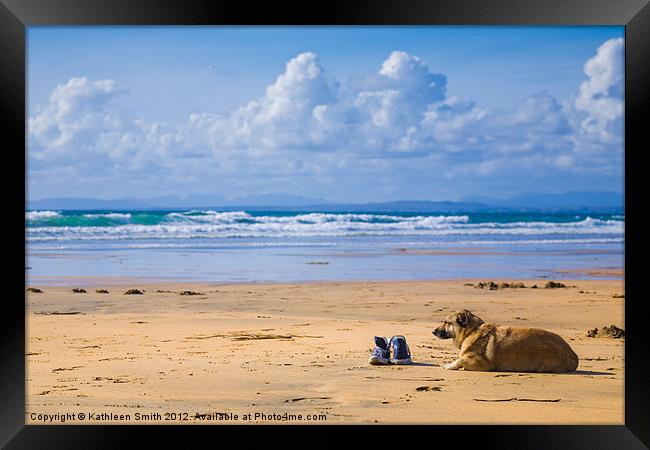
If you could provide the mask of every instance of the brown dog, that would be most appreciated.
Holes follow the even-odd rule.
[[[485,322],[466,309],[447,316],[443,324],[434,330],[432,334],[441,339],[452,339],[460,351],[459,359],[443,366],[445,369],[456,370],[462,368],[475,371],[551,372],[567,372],[576,370],[578,363],[578,357],[564,339],[558,335],[542,329],[499,326]]]

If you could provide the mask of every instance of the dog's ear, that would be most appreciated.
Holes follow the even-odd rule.
[[[457,323],[461,326],[467,326],[469,322],[470,318],[469,316],[469,312],[465,311],[464,311],[460,313],[459,313],[456,319]]]

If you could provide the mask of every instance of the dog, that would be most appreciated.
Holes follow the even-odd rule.
[[[463,369],[474,371],[544,372],[567,372],[576,371],[578,364],[578,357],[565,340],[557,334],[542,329],[500,326],[491,323],[487,323],[466,309],[447,316],[443,323],[432,332],[438,339],[452,339],[460,351],[458,359],[443,366],[444,369],[453,370]]]

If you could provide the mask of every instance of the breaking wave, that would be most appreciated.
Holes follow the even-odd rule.
[[[34,211],[26,213],[28,241],[35,242],[68,241],[151,240],[156,241],[168,239],[224,239],[237,238],[248,239],[267,238],[271,239],[324,237],[328,238],[358,236],[486,236],[554,236],[558,239],[594,237],[609,238],[623,237],[625,221],[611,218],[572,217],[569,221],[546,221],[532,216],[527,220],[499,221],[486,219],[476,220],[467,215],[426,215],[347,213],[251,213],[243,211],[220,212],[209,210],[205,211],[140,212],[64,213],[52,211]]]

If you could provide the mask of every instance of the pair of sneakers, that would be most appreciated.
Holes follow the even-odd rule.
[[[404,336],[399,335],[391,337],[390,342],[386,337],[374,336],[375,347],[369,359],[369,364],[374,365],[399,364],[397,365],[410,364],[412,362],[409,348],[407,344]],[[390,354],[392,350],[392,358]]]

